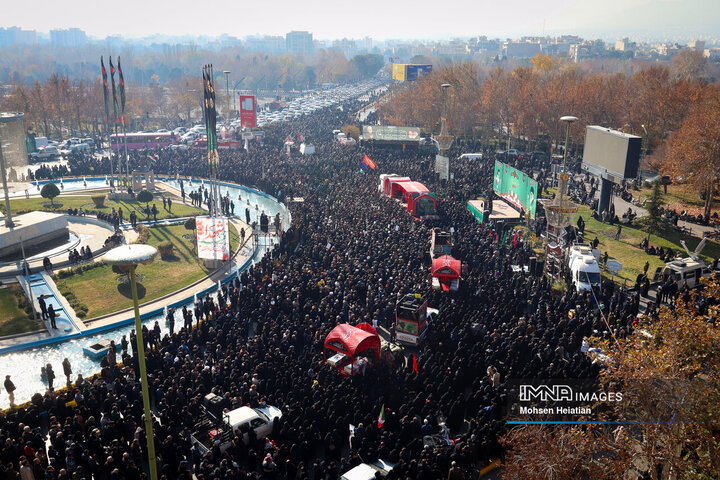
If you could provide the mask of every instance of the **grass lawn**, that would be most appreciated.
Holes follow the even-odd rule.
[[[664,206],[674,209],[679,212],[685,209],[695,215],[704,213],[704,200],[701,199],[697,189],[687,184],[681,185],[668,185],[667,194],[663,194]],[[633,195],[645,199],[649,198],[652,192],[652,187],[647,187],[638,192],[632,191]],[[712,213],[720,209],[720,199],[714,197],[711,209]]]
[[[162,241],[171,241],[175,247],[173,256],[163,260],[158,254],[153,264],[137,266],[137,273],[145,277],[138,285],[138,295],[142,303],[164,296],[205,277],[212,271],[204,267],[198,258],[195,249],[195,240],[184,239],[182,235],[194,233],[185,229],[183,225],[151,227],[147,244],[155,246]],[[132,307],[132,297],[128,282],[120,285],[115,279],[119,276],[114,273],[109,265],[103,265],[96,268],[61,279],[54,279],[61,291],[72,293],[88,308],[87,319]],[[239,234],[231,224],[230,244],[232,252],[239,246]]]
[[[36,321],[32,318],[32,314],[28,315],[19,307],[15,296],[16,292],[22,292],[22,288],[18,285],[8,285],[4,288],[0,288],[0,336],[4,336],[16,334],[38,330],[42,327],[41,323]]]
[[[14,214],[18,214],[41,210],[62,213],[66,213],[68,208],[81,208],[86,212],[98,212],[111,213],[113,208],[122,208],[125,221],[129,218],[130,210],[136,210],[139,222],[147,219],[143,211],[145,204],[133,201],[111,201],[106,198],[103,208],[96,208],[90,196],[70,195],[60,195],[54,199],[57,208],[52,208],[49,200],[44,198],[16,199],[11,200],[11,208]],[[157,220],[206,214],[203,210],[189,205],[183,205],[181,200],[176,197],[171,197],[173,201],[170,213],[164,209],[160,197],[156,196],[150,206],[155,203],[158,210]],[[5,208],[3,203],[0,210],[4,212]]]
[[[584,239],[589,243],[597,236],[599,243],[598,249],[603,253],[607,251],[610,258],[614,258],[621,262],[623,267],[616,279],[621,282],[625,279],[634,284],[637,275],[641,273],[646,260],[650,263],[649,273],[654,272],[655,268],[664,264],[660,261],[659,256],[646,254],[639,246],[643,238],[648,234],[636,227],[629,227],[623,224],[620,241],[613,240],[617,229],[617,225],[604,224],[591,218],[589,206],[580,206],[578,213],[586,223]],[[700,239],[670,230],[663,233],[663,238],[653,235],[650,240],[650,244],[656,247],[670,248],[675,252],[680,251],[686,255],[679,241],[684,240],[692,253],[700,241]],[[700,257],[707,261],[711,261],[715,258],[720,257],[720,244],[709,239]],[[603,275],[610,277],[609,272],[605,271]]]

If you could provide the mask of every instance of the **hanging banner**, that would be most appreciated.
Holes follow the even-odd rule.
[[[230,259],[230,252],[228,222],[227,218],[215,218],[207,216],[205,217],[196,217],[196,227],[198,251],[198,257],[202,259],[226,261]]]
[[[256,127],[256,101],[255,96],[249,95],[240,95],[240,109],[241,127],[248,127],[252,128]]]
[[[521,171],[496,160],[493,187],[495,193],[518,209],[522,209],[530,213],[531,218],[535,219],[536,206],[538,185],[536,181]]]
[[[449,180],[449,157],[444,156],[440,155],[436,155],[435,166],[435,172],[438,173],[441,180]]]

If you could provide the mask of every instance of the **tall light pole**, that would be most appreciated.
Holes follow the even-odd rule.
[[[150,474],[150,480],[158,480],[155,453],[152,414],[150,407],[150,401],[141,321],[140,318],[135,271],[138,264],[151,264],[158,252],[153,246],[138,244],[132,244],[118,247],[107,252],[104,257],[105,262],[112,265],[117,265],[124,270],[129,270],[135,318],[136,341],[142,391],[145,422],[145,431],[147,443]]]
[[[561,182],[559,185],[559,192],[561,203],[562,203],[563,198],[567,192],[567,184],[569,179],[569,175],[567,171],[567,160],[569,137],[569,130],[570,124],[578,120],[578,118],[573,116],[564,116],[560,118],[561,121],[566,123],[566,135],[564,152],[563,161],[563,169],[562,173]]]
[[[447,91],[452,85],[444,82],[441,86],[443,93],[443,110],[441,120],[441,130],[439,135],[435,139],[438,145],[439,155],[440,157],[444,157],[445,152],[450,148],[453,142],[453,137],[448,133],[447,126]],[[437,170],[438,160],[436,158],[436,172]],[[449,163],[449,159],[446,161]],[[447,169],[449,170],[449,164]]]
[[[223,72],[226,76],[226,85],[227,107],[227,114],[226,123],[230,124],[230,105],[229,84],[229,75],[231,72],[227,70],[223,71]]]

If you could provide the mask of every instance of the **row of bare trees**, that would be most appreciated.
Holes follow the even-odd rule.
[[[704,216],[708,217],[720,180],[720,85],[710,82],[702,75],[704,59],[694,52],[684,52],[667,65],[648,65],[629,76],[623,73],[607,74],[589,72],[572,63],[565,63],[544,54],[533,58],[530,66],[519,66],[511,70],[499,68],[484,70],[473,63],[453,64],[437,70],[413,84],[396,89],[380,103],[378,111],[381,121],[391,124],[419,126],[438,133],[444,102],[447,107],[448,126],[453,134],[486,140],[496,137],[505,138],[512,137],[532,141],[542,137],[554,144],[563,143],[564,130],[559,118],[564,115],[576,115],[580,121],[571,128],[571,144],[582,145],[586,125],[607,126],[643,136],[648,153],[646,167],[672,175],[676,181],[687,181],[701,193],[705,201]],[[444,99],[441,86],[444,82],[452,85]]]
[[[82,80],[70,80],[67,76],[53,75],[44,82],[37,81],[30,85],[15,85],[0,104],[1,110],[24,112],[29,126],[33,126],[36,133],[55,138],[61,138],[71,135],[97,134],[105,130],[105,110],[102,84],[100,78],[93,83]],[[129,128],[135,128],[141,125],[168,126],[187,123],[193,118],[199,117],[202,97],[201,84],[198,78],[184,77],[165,86],[152,85],[128,89],[125,117]],[[109,92],[109,121],[111,129],[114,121],[111,93]]]
[[[658,65],[648,66],[629,76],[623,73],[609,74],[591,74],[578,65],[540,54],[527,66],[519,66],[511,70],[500,68],[488,70],[470,62],[450,65],[437,70],[410,86],[398,89],[382,104],[379,113],[381,120],[392,124],[421,126],[429,130],[438,131],[443,104],[442,82],[453,85],[448,92],[447,103],[449,126],[454,135],[492,137],[510,131],[514,137],[533,138],[545,134],[555,141],[565,134],[558,118],[564,115],[579,116],[580,123],[574,130],[575,141],[582,142],[586,125],[598,124],[627,130],[644,136],[642,125],[648,130],[649,148],[656,146],[671,132],[679,128],[693,100],[699,98],[706,84],[685,61],[679,66]]]

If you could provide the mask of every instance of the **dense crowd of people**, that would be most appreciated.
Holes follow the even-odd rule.
[[[630,332],[637,313],[636,297],[608,289],[600,293],[554,292],[548,278],[514,271],[512,265],[528,265],[533,250],[521,239],[507,242],[499,225],[479,224],[465,208],[466,200],[492,191],[492,153],[484,161],[452,160],[452,181],[439,181],[433,169],[434,155],[411,150],[342,146],[333,140],[331,130],[350,121],[347,112],[358,111],[360,104],[347,104],[343,111],[332,109],[267,130],[263,146],[252,142],[250,152],[220,151],[221,179],[259,188],[282,199],[302,197],[303,203],[290,203],[294,224],[274,250],[225,288],[220,300],[201,299],[194,311],[175,312],[171,336],[147,331],[147,358],[159,473],[165,479],[246,479],[335,479],[356,464],[382,458],[395,463],[390,479],[476,478],[477,469],[503,454],[498,439],[504,432],[508,378],[596,378],[599,367],[580,351],[584,336],[621,336]],[[37,393],[29,405],[0,415],[0,479],[143,478],[147,459],[141,392],[133,337],[112,350],[97,378],[76,380],[68,390]],[[368,322],[391,328],[398,296],[430,291],[430,270],[425,262],[433,226],[454,229],[456,247],[453,255],[468,265],[459,292],[429,292],[429,304],[440,312],[416,354],[418,372],[404,362],[376,365],[363,376],[345,378],[323,363],[323,340],[336,324]],[[206,394],[212,392],[222,397],[223,407],[274,405],[284,410],[267,441],[251,437],[247,446],[236,435],[226,452],[214,447],[205,455],[189,440]],[[397,173],[424,183],[437,195],[439,220],[422,222],[411,217],[397,202],[377,194],[378,173]],[[154,171],[198,177],[207,176],[207,163],[197,151],[167,150],[160,152]],[[316,155],[287,157],[281,147],[286,137],[300,134],[317,147]],[[79,156],[69,163],[75,175],[103,173],[108,161]],[[452,445],[424,447],[422,435],[437,431],[443,421],[451,431]],[[545,159],[505,159],[543,179],[549,167]],[[358,167],[364,153],[377,163],[377,169],[363,174]],[[376,422],[382,406],[387,419],[380,429]],[[350,449],[348,426],[357,426]],[[456,159],[463,147],[449,152]]]

